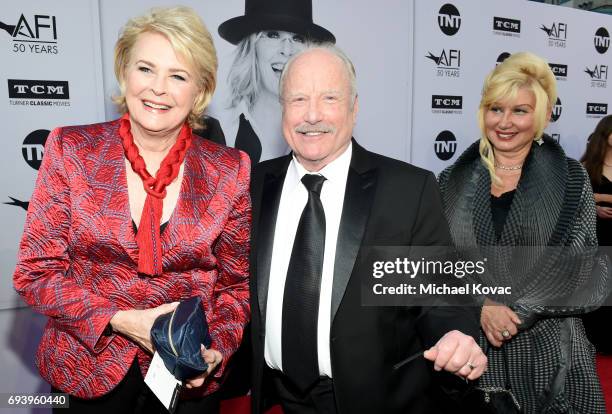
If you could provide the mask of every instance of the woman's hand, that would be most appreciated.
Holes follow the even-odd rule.
[[[161,315],[171,312],[178,306],[178,301],[172,303],[164,304],[154,308],[143,310],[127,310],[117,312],[111,319],[110,323],[114,331],[124,335],[150,353],[154,353],[150,335],[151,328],[156,318]]]
[[[520,319],[513,310],[506,306],[493,301],[486,298],[482,308],[480,322],[483,330],[490,343],[499,348],[503,343],[503,341],[511,339],[518,331],[518,326],[522,323]]]
[[[201,345],[201,350],[202,356],[208,365],[207,371],[201,375],[185,382],[185,387],[189,389],[202,386],[207,376],[211,374],[223,360],[223,356],[219,351],[212,349],[208,349],[203,345]]]
[[[596,212],[598,217],[604,219],[612,219],[612,207],[608,207],[600,206],[596,205]]]
[[[594,197],[595,203],[599,203],[604,202],[612,203],[612,194],[602,193],[594,193]]]

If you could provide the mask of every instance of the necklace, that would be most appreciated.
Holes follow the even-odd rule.
[[[499,169],[509,171],[513,171],[522,169],[523,164],[520,164],[512,166],[508,166],[500,164],[495,163],[494,166]]]

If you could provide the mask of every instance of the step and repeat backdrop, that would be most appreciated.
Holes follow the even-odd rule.
[[[415,1],[413,72],[413,99],[412,162],[438,172],[451,163],[473,142],[480,137],[476,116],[483,81],[489,71],[510,54],[519,51],[530,51],[545,58],[556,76],[559,96],[553,110],[551,122],[546,132],[559,141],[571,157],[580,158],[584,151],[587,138],[599,120],[609,113],[611,91],[608,85],[608,69],[612,63],[610,47],[611,16],[539,3],[518,1],[459,0],[455,1]]]
[[[23,227],[28,203],[43,156],[43,147],[49,132],[54,126],[98,122],[104,119],[104,98],[98,0],[76,1],[58,0],[53,2],[41,1],[4,2],[0,10],[0,118],[2,125],[0,144],[0,246],[0,309],[14,307],[20,305],[12,286],[12,274],[15,266],[18,244]]]
[[[355,136],[366,148],[439,172],[479,136],[476,115],[484,75],[512,52],[528,50],[547,58],[558,80],[559,94],[547,132],[560,142],[572,157],[581,157],[587,137],[601,117],[609,113],[610,92],[607,81],[612,53],[609,49],[612,17],[521,0],[386,0],[374,3],[368,0],[312,0],[312,21],[330,31],[353,60],[357,70],[360,110]],[[129,17],[140,15],[151,7],[175,4],[164,1],[78,0],[27,0],[4,4],[0,11],[0,83],[3,132],[0,154],[0,229],[0,309],[21,306],[11,287],[18,243],[48,131],[59,125],[91,123],[114,119],[117,115],[110,97],[118,91],[113,69],[113,48],[120,30]],[[286,152],[280,133],[280,109],[274,101],[260,97],[266,111],[250,108],[230,91],[229,81],[238,45],[221,37],[217,30],[223,22],[245,14],[245,0],[188,0],[180,2],[197,10],[212,33],[219,56],[218,87],[208,113],[224,128],[226,144],[234,146],[239,116],[246,116],[263,144],[262,160]],[[265,55],[256,61],[262,77],[277,81],[279,71],[289,55],[303,46],[298,32],[287,38],[277,32]],[[267,113],[262,119],[254,114]]]
[[[113,69],[113,50],[120,30],[130,17],[139,16],[154,6],[171,6],[178,3],[158,0],[106,0],[102,1],[64,0],[25,0],[4,4],[0,10],[0,80],[4,107],[0,115],[6,128],[0,158],[0,203],[2,235],[0,239],[0,309],[21,305],[12,287],[12,275],[28,202],[32,192],[37,171],[43,156],[43,146],[48,132],[56,126],[97,122],[116,118],[117,114],[110,97],[119,91]],[[404,159],[409,159],[411,120],[412,36],[410,27],[413,17],[414,3],[403,0],[385,0],[384,4],[373,4],[367,0],[298,0],[312,5],[312,16],[297,13],[291,17],[323,27],[334,35],[337,43],[352,57],[357,68],[360,103],[359,125],[356,135],[362,143],[373,150]],[[235,145],[239,116],[245,115],[263,145],[261,160],[288,153],[280,129],[280,109],[276,91],[270,91],[270,84],[276,85],[282,67],[290,55],[304,46],[302,34],[281,32],[275,18],[271,19],[270,33],[257,33],[257,42],[266,43],[256,60],[261,93],[255,97],[255,108],[249,108],[229,90],[229,77],[250,74],[230,74],[237,51],[244,39],[235,44],[219,36],[218,27],[225,21],[245,15],[245,0],[184,0],[179,3],[193,8],[202,18],[213,36],[219,59],[218,85],[208,114],[218,120],[224,132],[227,145]],[[274,5],[267,12],[274,14]]]

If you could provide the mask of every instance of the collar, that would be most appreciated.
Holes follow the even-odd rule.
[[[348,174],[348,170],[351,163],[352,153],[352,142],[349,142],[348,146],[340,156],[328,164],[319,171],[314,174],[323,175],[329,184],[340,183],[346,183],[346,178]],[[287,171],[286,181],[287,180],[294,185],[298,185],[304,175],[313,173],[304,168],[293,153],[291,162]]]

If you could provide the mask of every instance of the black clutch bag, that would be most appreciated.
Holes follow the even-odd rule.
[[[173,312],[159,316],[155,321],[151,329],[151,337],[153,345],[163,361],[166,367],[174,376],[177,380],[184,381],[202,374],[208,369],[208,365],[201,356],[200,344],[204,344],[208,348],[211,344],[211,338],[208,331],[208,325],[204,314],[200,297],[195,296],[180,302]]]

